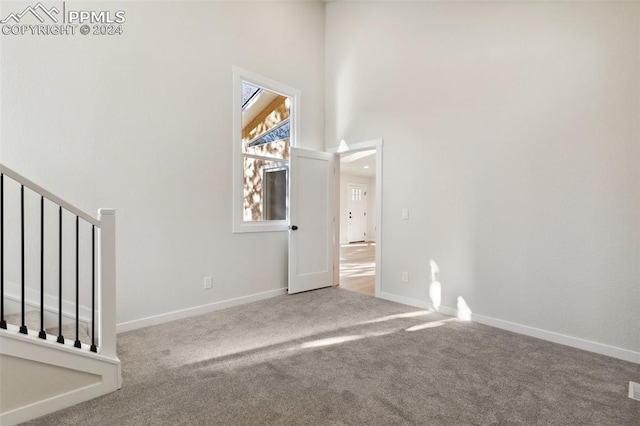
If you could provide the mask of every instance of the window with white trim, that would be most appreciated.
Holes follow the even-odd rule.
[[[253,232],[286,230],[288,225],[288,199],[289,159],[290,147],[295,145],[297,107],[299,92],[294,89],[247,71],[234,67],[234,201],[233,226],[234,232]]]

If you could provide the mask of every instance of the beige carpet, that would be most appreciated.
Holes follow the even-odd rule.
[[[381,300],[336,288],[330,288],[296,295],[289,295],[118,335],[118,349],[123,368],[124,387],[119,391],[31,422],[35,425],[450,425],[639,425],[640,403],[627,397],[628,380],[640,381],[640,369],[638,365]]]
[[[30,310],[25,312],[25,324],[29,330],[40,332],[40,310]],[[90,346],[92,342],[89,333],[88,327],[86,323],[80,322],[78,332],[78,338],[82,343]],[[62,333],[65,340],[74,342],[76,337],[76,331],[75,322],[63,324],[63,329]],[[5,316],[6,323],[20,327],[22,319],[21,314],[18,313]],[[59,336],[59,327],[54,326],[45,328],[46,333],[53,336]],[[70,321],[69,319],[65,318],[65,321]],[[97,339],[96,340],[96,344],[98,344]]]

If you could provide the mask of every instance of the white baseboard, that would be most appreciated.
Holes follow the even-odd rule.
[[[472,321],[513,332],[572,347],[588,351],[634,363],[640,364],[640,353],[625,349],[566,335],[498,319],[472,313],[471,317]]]
[[[231,307],[250,303],[282,295],[287,293],[287,288],[281,288],[260,293],[198,306],[139,319],[116,324],[116,333],[120,333],[137,329],[149,326],[156,325],[189,317],[200,315],[219,310]]]
[[[407,305],[429,310],[434,310],[430,303],[421,300],[409,298],[406,297],[384,292],[380,292],[377,296],[379,298]]]
[[[560,344],[607,356],[635,363],[640,364],[640,353],[625,349],[579,338],[507,321],[493,318],[479,314],[471,313],[471,320],[478,323],[525,335]],[[422,300],[414,299],[383,292],[380,291],[379,298],[444,314],[456,317],[460,317],[457,309],[445,306],[441,306],[436,310],[431,303]]]
[[[389,293],[381,292],[377,297],[382,299],[420,308],[435,312],[442,313],[442,314],[457,317],[458,315],[457,309],[450,308],[445,306],[441,306],[437,309],[430,303],[425,301],[396,295]]]

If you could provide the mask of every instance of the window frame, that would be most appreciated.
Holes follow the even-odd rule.
[[[290,102],[289,116],[290,126],[289,148],[296,147],[299,133],[300,111],[300,102],[301,92],[297,89],[236,66],[232,66],[233,118],[232,138],[233,142],[233,170],[232,229],[232,233],[288,231],[289,225],[289,211],[288,206],[289,192],[287,187],[287,216],[285,220],[252,221],[245,221],[243,204],[244,198],[243,177],[244,179],[244,156],[242,150],[242,82],[246,82],[289,98]],[[288,169],[290,160],[284,160]],[[291,174],[287,172],[287,179],[291,178]]]

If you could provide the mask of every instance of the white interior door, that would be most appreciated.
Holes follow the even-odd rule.
[[[347,211],[348,217],[347,238],[349,243],[354,242],[365,241],[366,237],[366,227],[367,223],[366,216],[366,185],[358,184],[348,184],[348,194]]]
[[[298,148],[291,148],[290,159],[290,208],[288,292],[291,294],[331,286],[333,282],[333,239],[334,209],[333,202],[334,154],[307,150]]]

